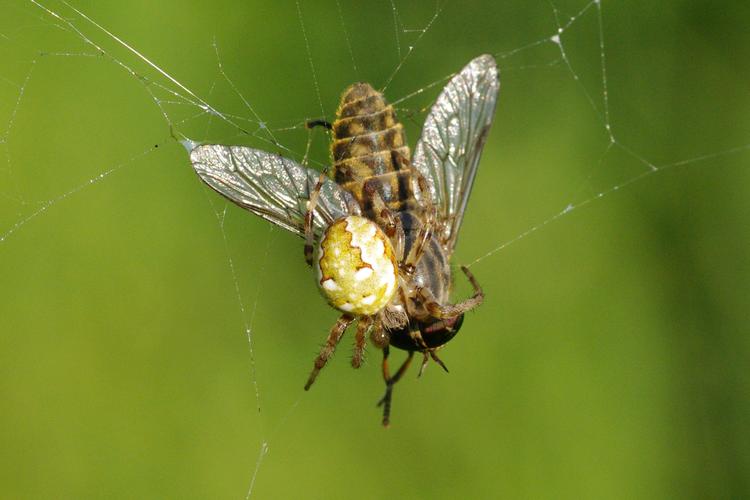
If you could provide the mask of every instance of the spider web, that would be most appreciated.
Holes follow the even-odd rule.
[[[299,241],[237,210],[197,183],[179,141],[243,144],[274,151],[317,168],[326,167],[327,136],[303,126],[308,118],[332,118],[338,93],[353,80],[373,81],[397,107],[413,144],[430,103],[455,70],[479,53],[493,53],[501,70],[501,94],[496,123],[472,197],[455,260],[473,268],[479,279],[509,270],[504,262],[545,257],[538,246],[553,245],[569,230],[578,244],[600,231],[611,234],[610,220],[622,220],[612,207],[633,211],[634,199],[656,190],[656,199],[679,197],[693,183],[742,176],[750,147],[748,123],[725,123],[721,118],[731,107],[723,95],[701,95],[671,103],[658,102],[665,93],[639,94],[643,101],[628,105],[624,98],[638,85],[692,85],[678,79],[701,75],[687,57],[674,81],[648,71],[630,76],[647,53],[622,48],[636,7],[588,1],[506,4],[487,14],[446,2],[416,7],[393,0],[377,2],[360,12],[343,2],[290,2],[280,20],[266,6],[231,6],[246,17],[153,6],[140,22],[104,8],[76,3],[31,0],[13,2],[0,26],[0,97],[0,241],[7,296],[3,298],[7,352],[44,347],[39,366],[21,366],[30,356],[2,359],[13,379],[49,378],[55,372],[65,373],[60,386],[36,395],[8,388],[4,397],[21,409],[13,418],[52,413],[63,396],[85,406],[87,415],[128,415],[127,404],[140,404],[154,414],[128,414],[136,420],[175,421],[175,430],[144,424],[125,437],[172,434],[175,441],[213,419],[212,411],[243,416],[229,421],[243,428],[224,434],[214,431],[196,438],[201,445],[166,442],[174,454],[199,449],[183,466],[203,471],[194,480],[164,486],[154,474],[135,488],[122,460],[100,466],[126,470],[122,475],[101,474],[124,491],[216,497],[209,479],[224,483],[234,497],[241,481],[249,498],[257,495],[271,455],[278,450],[271,482],[305,464],[316,451],[331,446],[324,459],[345,453],[346,443],[331,444],[330,418],[345,436],[377,432],[378,414],[356,398],[343,408],[341,394],[362,393],[362,401],[376,400],[381,389],[374,362],[353,376],[340,353],[313,389],[313,399],[302,396],[301,385],[332,318],[306,279]],[[170,462],[169,454],[147,444],[133,447],[115,436],[116,428],[82,418],[82,423],[40,419],[31,424],[61,448],[44,470],[60,472],[66,459],[93,456],[105,441],[133,453],[154,454],[153,463]],[[255,18],[266,19],[268,38],[236,41],[234,21],[263,26]],[[684,114],[686,130],[664,130],[657,115],[690,106],[697,111]],[[134,365],[143,366],[156,381],[143,391],[120,378]],[[90,398],[68,389],[94,375],[103,379]],[[374,22],[384,34],[376,45],[361,34]],[[528,133],[541,121],[557,134],[546,138]],[[201,458],[207,456],[235,456],[234,464],[209,464]],[[525,28],[503,35],[499,19],[520,23]],[[488,300],[508,294],[489,277]],[[292,66],[277,63],[269,54],[294,53]],[[44,485],[23,483],[18,493],[48,492]],[[154,313],[164,297],[179,296],[186,304],[165,301],[166,313]],[[424,406],[441,397],[420,385]],[[542,232],[547,234],[515,253],[520,241]],[[113,339],[86,350],[93,337],[110,334]],[[246,356],[239,360],[236,334],[241,328]],[[225,380],[243,378],[243,385],[224,390]],[[80,329],[67,347],[60,333]],[[457,360],[476,354],[454,346]],[[510,220],[497,222],[496,211],[512,214]],[[187,358],[169,370],[172,355]],[[405,410],[396,416],[413,430]],[[195,420],[171,412],[193,410]],[[561,224],[581,212],[579,223]],[[396,390],[416,392],[407,382]],[[64,315],[51,320],[42,310]],[[210,454],[222,445],[232,452]],[[97,468],[83,459],[82,470]],[[684,167],[699,171],[698,181]],[[476,200],[502,199],[497,205]],[[80,437],[66,441],[64,431]],[[562,172],[556,163],[573,166]]]

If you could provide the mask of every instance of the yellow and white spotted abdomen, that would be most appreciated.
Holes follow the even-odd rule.
[[[389,239],[377,225],[367,218],[356,216],[349,216],[333,222],[326,230],[320,241],[316,260],[317,280],[320,290],[331,305],[339,310],[356,315],[371,315],[382,309],[393,297],[397,286],[398,268],[394,252]]]

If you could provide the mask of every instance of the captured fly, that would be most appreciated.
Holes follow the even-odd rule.
[[[329,304],[341,312],[317,358],[304,389],[308,390],[334,351],[347,328],[356,323],[355,346],[351,364],[357,369],[362,363],[367,336],[383,353],[382,369],[387,391],[378,404],[383,406],[383,425],[389,425],[392,388],[407,369],[416,351],[423,355],[421,373],[430,359],[446,369],[436,352],[457,334],[466,312],[481,304],[485,295],[467,267],[461,267],[474,289],[472,297],[457,303],[450,302],[452,283],[450,262],[481,154],[493,118],[499,87],[498,71],[493,57],[482,54],[451,78],[430,110],[412,156],[402,126],[382,94],[366,83],[355,83],[344,91],[333,123],[311,122],[332,129],[332,174],[330,178],[282,156],[244,146],[202,145],[193,149],[190,155],[193,167],[204,182],[232,202],[304,238],[306,262],[314,268],[317,285]],[[390,346],[407,351],[407,358],[393,375],[388,366]]]

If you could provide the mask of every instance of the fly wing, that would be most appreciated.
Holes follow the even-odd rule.
[[[500,84],[498,72],[494,58],[489,55],[482,55],[473,60],[451,79],[439,96],[426,119],[420,139],[415,149],[413,164],[427,180],[433,203],[437,208],[440,221],[438,235],[448,253],[452,253],[469,196],[482,150],[493,119]]]
[[[242,146],[202,145],[192,149],[190,156],[193,167],[203,181],[216,191],[234,203],[279,226],[304,237],[304,224],[307,202],[320,176],[319,172],[304,167],[289,159],[260,150]],[[313,218],[315,236],[320,236],[328,224],[334,220],[357,212],[356,203],[348,192],[329,179],[324,179]]]

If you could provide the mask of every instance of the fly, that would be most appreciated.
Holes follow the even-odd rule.
[[[430,110],[413,156],[392,105],[368,83],[355,83],[344,91],[334,122],[309,122],[309,126],[322,125],[332,129],[331,157],[333,166],[331,177],[275,154],[243,146],[201,145],[190,151],[192,165],[203,181],[230,201],[304,238],[306,263],[314,268],[317,286],[330,305],[342,312],[317,357],[304,389],[308,390],[333,354],[345,331],[356,323],[353,368],[361,367],[367,338],[383,351],[382,371],[387,390],[378,405],[383,407],[383,425],[389,426],[393,385],[403,376],[417,351],[423,356],[420,374],[431,359],[448,371],[436,352],[457,334],[466,312],[482,304],[485,294],[468,268],[461,268],[475,290],[471,298],[451,304],[452,279],[450,262],[482,152],[493,119],[499,88],[498,71],[493,56],[483,55],[470,62],[448,82]],[[392,375],[388,363],[391,346],[407,351],[407,358]]]

